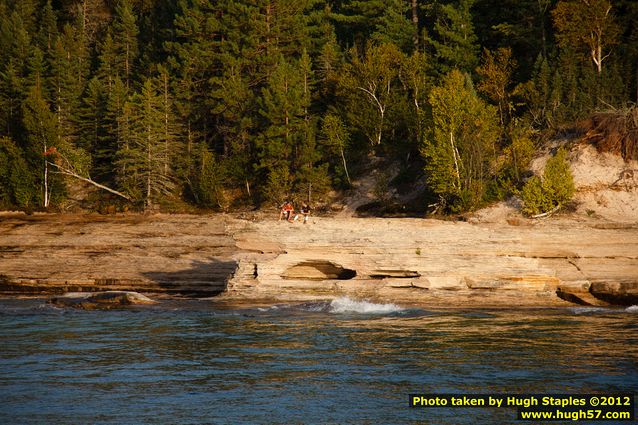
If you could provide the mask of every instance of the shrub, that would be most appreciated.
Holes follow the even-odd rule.
[[[530,178],[523,188],[522,195],[524,204],[523,211],[530,215],[534,215],[544,213],[563,206],[571,200],[575,191],[575,187],[572,174],[566,156],[566,151],[561,148],[554,157],[550,158],[545,167],[542,180],[536,176]]]

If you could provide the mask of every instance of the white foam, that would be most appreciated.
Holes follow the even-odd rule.
[[[404,309],[392,303],[384,304],[379,304],[370,302],[363,300],[354,300],[348,297],[341,297],[331,301],[329,309],[329,312],[334,313],[350,313],[373,314],[387,314],[404,311]]]
[[[631,313],[638,313],[638,305],[633,305],[631,306],[626,308],[625,311]]]
[[[609,311],[609,309],[602,307],[573,307],[569,309],[575,314],[581,314],[596,313]]]

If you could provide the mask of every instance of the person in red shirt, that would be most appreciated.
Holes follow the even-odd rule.
[[[290,202],[288,201],[287,201],[282,205],[280,213],[279,220],[282,220],[284,217],[287,221],[292,222],[293,218],[294,208]]]

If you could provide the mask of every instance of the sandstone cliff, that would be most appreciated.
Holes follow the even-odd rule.
[[[312,217],[309,224],[278,222],[275,216],[256,221],[238,219],[223,215],[202,216],[174,215],[143,216],[43,215],[2,214],[0,218],[0,292],[7,294],[33,294],[114,290],[205,297],[221,294],[221,300],[268,300],[277,302],[331,298],[344,295],[400,303],[443,306],[484,305],[515,306],[548,306],[575,303],[598,305],[612,304],[638,304],[638,225],[591,219],[553,219],[539,222],[521,219],[507,223],[473,223],[418,219],[375,219]]]
[[[234,240],[227,234],[223,216],[212,217],[177,215],[147,216],[137,215],[113,216],[87,215],[58,215],[40,214],[32,216],[5,213],[0,215],[0,289],[3,293],[28,294],[115,290],[205,296],[216,295],[225,289],[226,282],[237,266],[232,257],[236,251]]]
[[[603,305],[609,302],[625,304],[637,303],[638,275],[638,225],[601,222],[554,221],[537,222],[518,220],[515,225],[489,223],[481,224],[415,219],[353,219],[313,218],[309,225],[281,222],[229,222],[229,228],[243,252],[236,255],[238,269],[229,285],[226,297],[257,297],[297,300],[345,295],[395,302],[457,306],[462,305],[563,305],[567,302],[584,304]],[[605,291],[618,297],[602,295]],[[592,286],[600,292],[592,294]]]

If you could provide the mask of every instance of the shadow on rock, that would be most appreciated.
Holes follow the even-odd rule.
[[[222,261],[214,259],[207,261],[194,261],[191,267],[184,270],[169,272],[149,272],[143,273],[144,276],[158,284],[165,293],[185,295],[195,297],[207,297],[217,295],[226,290],[228,282],[233,276],[238,267],[238,263],[232,260],[228,261]]]

